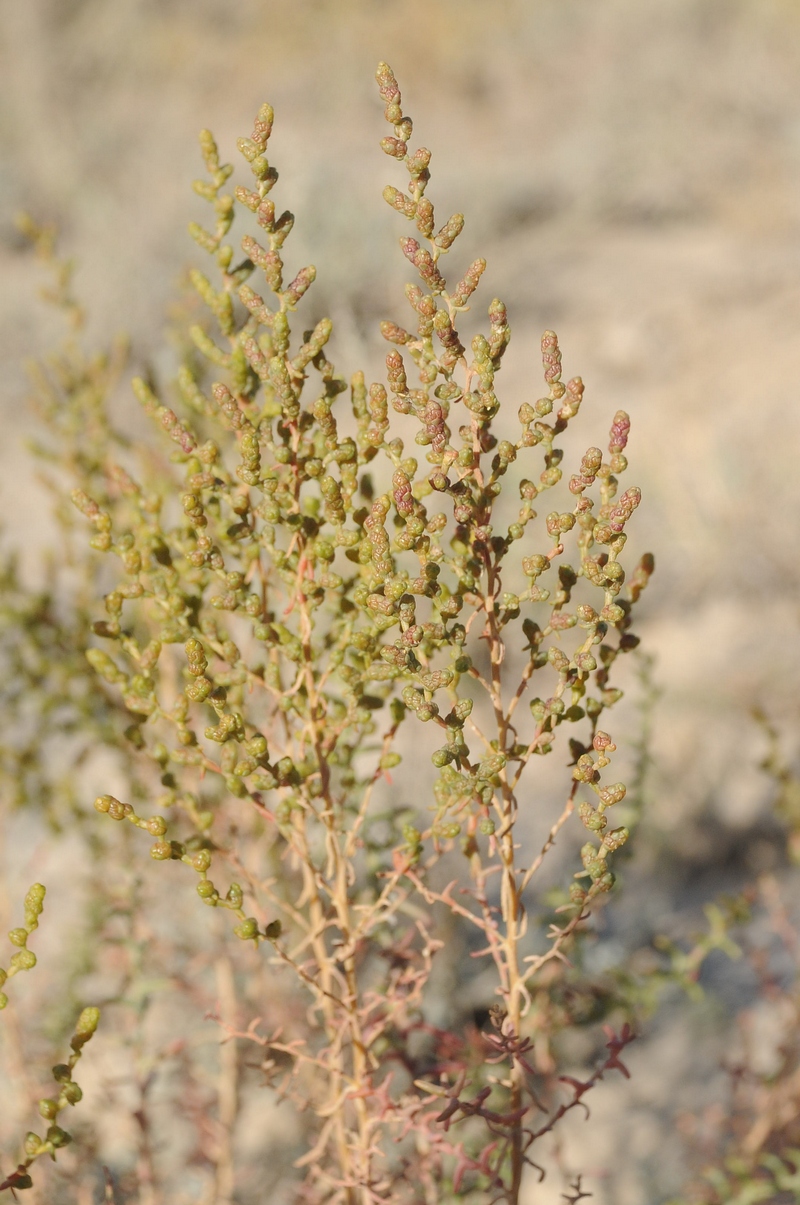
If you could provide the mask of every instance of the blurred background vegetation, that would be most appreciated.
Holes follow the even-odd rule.
[[[696,929],[704,903],[749,881],[791,885],[781,817],[774,812],[775,778],[759,766],[768,746],[755,707],[778,723],[786,784],[798,734],[800,439],[800,8],[791,0],[651,0],[316,0],[31,0],[4,7],[0,21],[0,276],[0,422],[0,502],[6,547],[19,550],[22,580],[46,591],[43,550],[55,542],[49,497],[23,444],[36,433],[36,418],[25,406],[24,359],[51,347],[59,322],[36,298],[41,280],[12,221],[18,208],[57,224],[87,310],[90,341],[128,333],[135,365],[167,368],[163,328],[195,250],[184,228],[202,209],[189,187],[200,166],[195,133],[210,125],[227,156],[264,98],[277,111],[272,153],[281,174],[281,198],[297,215],[292,254],[319,269],[312,306],[333,316],[336,364],[379,376],[383,352],[377,320],[403,314],[396,217],[379,197],[388,177],[373,75],[378,58],[391,61],[422,141],[433,150],[434,195],[440,210],[466,212],[465,247],[488,260],[486,293],[507,301],[514,331],[500,396],[513,412],[539,388],[538,339],[545,326],[558,330],[567,374],[582,374],[599,443],[617,406],[631,412],[630,466],[645,495],[636,539],[657,554],[657,575],[642,607],[639,631],[655,662],[614,729],[642,764],[647,821],[596,953],[600,972],[658,932],[682,937]],[[145,1028],[152,1026],[163,1052],[182,1033],[181,992],[191,979],[191,941],[180,966],[159,964],[159,935],[118,900],[100,865],[92,892],[82,869],[82,901],[71,891],[70,869],[85,863],[79,811],[123,769],[88,751],[57,808],[16,808],[7,765],[2,808],[0,918],[5,929],[33,879],[48,883],[48,906],[37,941],[43,964],[17,994],[46,1021],[28,1051],[47,1070],[50,1047],[72,1022],[72,1002],[92,987],[92,934],[111,908],[118,928],[120,999],[136,962],[145,982],[127,1015],[128,1052],[109,1053],[93,1098],[105,1160],[136,1158],[140,1185],[152,1137],[123,1127],[142,1093],[155,1091],[154,1118],[171,1116],[170,1075],[153,1085]],[[721,953],[710,958],[701,978],[711,991],[692,1011],[672,1000],[631,1053],[632,1082],[598,1089],[591,1126],[568,1129],[560,1159],[584,1176],[599,1205],[658,1205],[677,1191],[727,1107],[728,1079],[720,1064],[741,1058],[741,1032],[749,1032],[755,1064],[769,1075],[782,1029],[751,959],[731,964]],[[10,1082],[31,1092],[25,1042],[3,1019],[0,1038]],[[197,1015],[232,996],[222,945],[210,952],[215,977]],[[18,717],[19,647],[1,650],[5,709]],[[28,1124],[22,1105],[9,1105],[0,1124],[2,1149]],[[242,1152],[256,1151],[264,1113],[255,1111],[236,1137]],[[136,434],[135,404],[123,387],[117,403],[120,424]],[[203,1113],[203,1063],[199,1059],[190,1108]],[[646,749],[634,747],[656,689]],[[63,692],[81,693],[65,655]],[[559,1199],[556,1180],[534,1196],[543,1205]],[[264,1199],[244,1184],[242,1201]],[[7,606],[25,611],[8,587]],[[106,717],[90,716],[101,735]]]

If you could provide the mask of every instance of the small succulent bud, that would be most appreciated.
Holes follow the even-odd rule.
[[[27,949],[21,949],[11,957],[11,966],[16,970],[31,970],[36,965],[37,961],[35,954],[31,951]]]
[[[414,218],[417,212],[417,202],[393,186],[387,185],[383,191],[383,196],[389,205],[404,216],[410,219]]]
[[[41,1138],[33,1132],[27,1132],[24,1142],[24,1150],[26,1155],[30,1157],[38,1154],[43,1144]]]
[[[376,72],[376,79],[378,83],[381,97],[388,104],[395,102],[399,102],[400,96],[400,92],[397,81],[391,68],[386,62],[380,62]]]
[[[440,294],[444,290],[445,282],[438,269],[431,253],[424,249],[417,249],[413,256],[413,262],[418,271],[421,278],[432,294]]]
[[[430,238],[433,232],[435,223],[434,208],[428,197],[422,197],[417,201],[416,212],[416,227],[420,234],[425,238]]]
[[[607,826],[607,818],[600,812],[595,809],[587,802],[582,802],[579,807],[579,813],[581,820],[586,828],[594,832],[602,832]]]
[[[625,785],[621,783],[617,783],[609,786],[600,788],[599,793],[600,798],[603,804],[607,807],[619,802],[626,796],[626,789]]]
[[[624,410],[620,410],[615,413],[610,433],[609,448],[609,454],[622,452],[626,447],[629,435],[630,427],[630,418]]]
[[[450,217],[435,237],[435,242],[437,246],[444,250],[449,249],[462,231],[464,227],[464,215],[460,213],[456,213]]]
[[[386,137],[380,140],[381,149],[388,155],[398,159],[403,159],[407,152],[407,143],[395,137]]]
[[[234,934],[242,940],[247,940],[257,938],[259,934],[259,927],[256,918],[248,918],[234,927]]]
[[[581,378],[577,377],[570,380],[566,386],[566,391],[558,415],[558,422],[565,423],[578,414],[584,391],[584,386]]]
[[[481,276],[486,268],[486,262],[483,258],[474,260],[462,279],[456,286],[451,295],[451,300],[455,306],[463,306],[478,286]]]
[[[559,381],[561,376],[561,354],[556,333],[549,330],[543,334],[541,344],[543,365],[545,370],[545,379],[548,384]]]
[[[29,890],[24,900],[25,921],[26,927],[29,932],[38,927],[38,919],[42,912],[46,889],[42,884],[34,884]]]
[[[284,297],[288,306],[292,309],[304,295],[316,278],[316,269],[313,264],[301,269],[284,291]]]
[[[448,821],[442,823],[435,827],[435,835],[445,839],[454,839],[459,836],[461,829],[460,823],[456,821]]]
[[[399,395],[407,394],[407,380],[404,366],[402,358],[398,352],[390,352],[386,358],[386,364],[388,376],[389,386],[393,393]]]
[[[629,834],[629,830],[624,827],[619,827],[606,833],[603,839],[603,846],[610,851],[614,851],[620,848],[627,841]]]
[[[81,1013],[76,1024],[75,1031],[70,1044],[73,1050],[77,1052],[90,1040],[96,1031],[100,1017],[100,1010],[95,1007],[86,1007]]]
[[[58,1149],[70,1144],[73,1140],[71,1135],[60,1127],[56,1125],[51,1125],[46,1132],[46,1140],[53,1148]]]
[[[80,1102],[83,1096],[82,1090],[78,1084],[74,1082],[68,1082],[63,1084],[61,1091],[61,1095],[66,1102],[73,1106]]]

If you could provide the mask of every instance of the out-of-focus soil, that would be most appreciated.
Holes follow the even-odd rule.
[[[60,226],[97,339],[124,327],[138,359],[165,364],[160,331],[178,276],[198,255],[184,227],[203,211],[189,184],[201,172],[195,133],[210,125],[228,158],[263,98],[277,110],[271,154],[282,175],[275,194],[297,214],[289,262],[317,264],[315,311],[329,310],[337,323],[335,360],[346,371],[381,372],[380,317],[404,320],[404,262],[396,246],[401,220],[381,201],[381,187],[399,174],[376,146],[385,131],[372,73],[381,57],[393,63],[420,142],[433,149],[431,196],[440,214],[464,210],[463,262],[480,253],[489,261],[483,294],[506,300],[515,332],[499,385],[511,413],[540,389],[538,339],[545,326],[558,330],[567,374],[581,374],[588,385],[581,426],[587,443],[602,443],[614,408],[631,412],[630,468],[646,499],[635,519],[636,544],[656,552],[657,574],[642,605],[642,631],[661,688],[650,785],[653,837],[694,868],[684,898],[631,876],[638,905],[673,917],[715,891],[715,841],[702,834],[733,831],[743,866],[755,844],[747,837],[769,799],[769,784],[756,768],[762,744],[749,710],[794,714],[800,670],[800,336],[800,10],[792,0],[409,0],[299,0],[281,5],[271,0],[29,0],[3,9],[0,209],[1,499],[7,538],[24,549],[27,571],[35,575],[35,549],[48,541],[47,506],[20,443],[35,427],[24,406],[23,358],[44,350],[57,329],[36,300],[38,276],[11,222],[20,207]],[[714,1068],[668,1018],[632,1058],[633,1084],[607,1090],[590,1126],[570,1130],[563,1158],[586,1175],[599,1203],[656,1205],[681,1178],[671,1110],[694,1102]],[[556,1181],[530,1200],[558,1200]]]

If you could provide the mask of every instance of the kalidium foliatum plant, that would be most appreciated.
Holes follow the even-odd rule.
[[[614,856],[630,835],[613,817],[624,795],[607,714],[621,696],[612,676],[618,657],[636,646],[631,613],[653,570],[653,557],[627,554],[628,527],[640,502],[639,488],[623,485],[630,420],[621,409],[603,420],[608,439],[567,463],[559,441],[578,418],[585,389],[579,376],[563,381],[561,350],[552,330],[541,338],[544,388],[532,370],[528,399],[502,404],[495,386],[511,334],[505,304],[485,298],[483,332],[461,335],[480,299],[485,260],[460,261],[464,215],[436,216],[429,194],[431,152],[415,145],[393,71],[381,63],[376,77],[389,131],[380,144],[398,173],[383,195],[405,226],[400,246],[410,268],[404,309],[380,324],[389,349],[384,380],[341,376],[328,356],[333,324],[325,317],[307,330],[301,317],[316,269],[284,262],[294,216],[275,207],[278,175],[267,156],[274,111],[266,104],[238,148],[250,177],[236,186],[208,130],[199,137],[207,176],[194,184],[210,219],[189,229],[206,260],[190,276],[204,309],[181,343],[185,353],[173,382],[136,377],[132,392],[153,423],[153,440],[139,448],[118,433],[107,413],[109,361],[73,359],[41,384],[56,456],[74,477],[72,500],[85,521],[95,566],[85,565],[85,581],[103,582],[83,644],[108,718],[91,711],[94,734],[120,746],[133,783],[129,797],[98,796],[95,823],[126,822],[141,831],[140,857],[162,863],[164,904],[181,892],[228,916],[230,937],[268,965],[271,988],[246,1030],[228,1032],[258,1048],[264,1079],[298,1117],[306,1146],[296,1161],[296,1200],[349,1204],[519,1200],[554,1127],[609,1070],[626,1071],[620,1054],[633,1035],[627,1024],[611,1028],[587,1078],[561,1077],[554,1037],[581,1020],[570,955],[614,881]],[[431,1022],[426,1001],[447,925],[465,933],[478,967],[490,967],[495,991],[483,1025],[446,1032]],[[558,838],[581,828],[584,842],[557,898],[537,889],[539,869]],[[557,808],[541,773],[550,754],[565,768]],[[52,1117],[77,1089],[61,1066]],[[530,851],[536,824],[548,835]]]

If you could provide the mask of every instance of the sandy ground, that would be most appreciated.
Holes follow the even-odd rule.
[[[90,311],[92,337],[128,330],[138,360],[165,363],[159,332],[176,280],[195,254],[184,225],[201,207],[188,186],[200,167],[195,133],[209,124],[228,154],[263,98],[277,110],[272,155],[281,172],[280,199],[298,215],[290,255],[318,267],[315,305],[337,321],[335,359],[344,368],[380,372],[379,317],[402,319],[404,266],[396,245],[397,221],[379,195],[396,173],[375,145],[384,132],[372,76],[380,57],[393,63],[420,140],[434,151],[431,193],[439,211],[464,209],[463,256],[488,258],[487,288],[510,305],[514,332],[501,393],[512,412],[539,389],[538,339],[544,326],[558,330],[567,371],[588,382],[583,433],[601,443],[615,407],[632,413],[631,471],[646,495],[637,517],[637,543],[656,552],[658,570],[643,608],[645,637],[661,688],[650,806],[653,827],[698,876],[687,908],[714,891],[715,845],[708,833],[730,832],[744,862],[771,789],[756,767],[762,744],[748,712],[756,704],[791,717],[800,667],[798,550],[800,398],[800,9],[790,0],[419,0],[299,0],[282,6],[269,0],[29,0],[2,10],[0,231],[1,495],[7,539],[25,548],[28,572],[35,573],[34,547],[47,541],[46,507],[20,445],[33,426],[23,407],[22,358],[43,349],[54,332],[36,300],[37,274],[14,232],[12,216],[19,207],[59,224]],[[668,1017],[631,1061],[637,1073],[627,1095],[610,1089],[590,1128],[573,1135],[599,1205],[657,1205],[680,1178],[670,1109],[697,1090],[696,1041]],[[678,915],[685,906],[664,888],[657,906]],[[555,1185],[530,1197],[540,1205],[558,1199]]]

